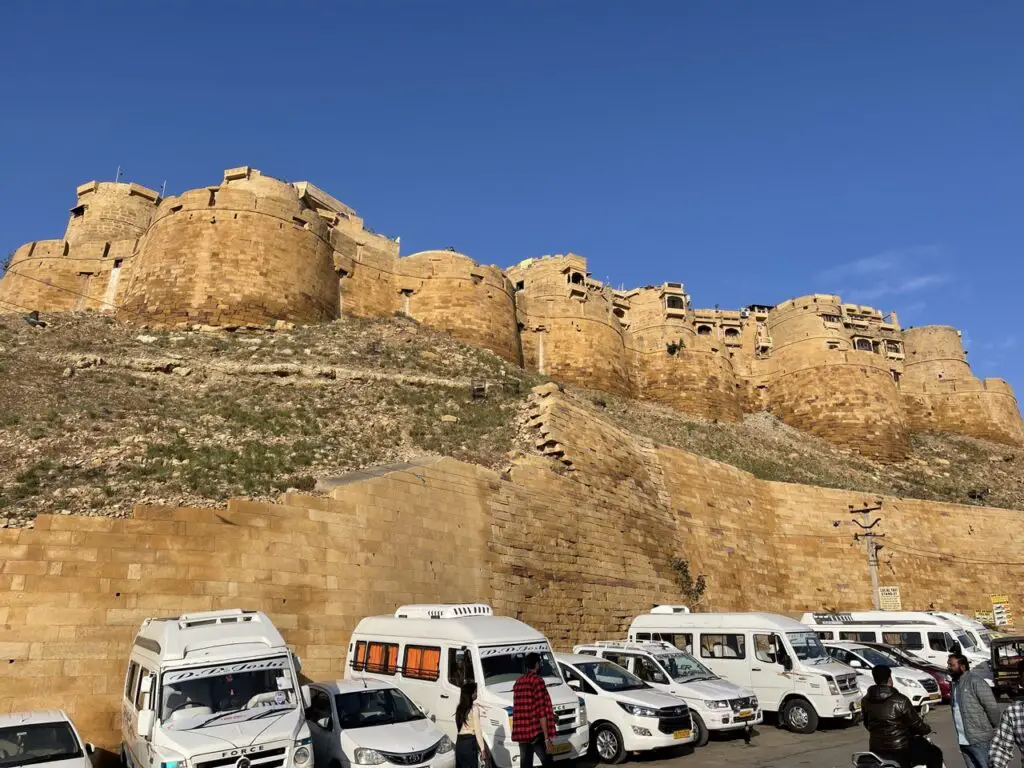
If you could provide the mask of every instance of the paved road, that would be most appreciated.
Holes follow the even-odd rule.
[[[867,749],[867,733],[861,724],[846,726],[827,726],[814,734],[804,736],[790,733],[768,724],[760,727],[748,746],[742,738],[713,739],[706,747],[667,756],[659,754],[660,759],[638,758],[625,764],[639,768],[758,768],[849,768],[852,752]],[[949,707],[941,706],[932,711],[926,718],[934,730],[933,741],[943,750],[947,768],[964,768],[964,763],[957,747]],[[1011,766],[1018,768],[1020,761],[1014,761]]]

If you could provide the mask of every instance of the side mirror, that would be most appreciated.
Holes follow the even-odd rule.
[[[155,714],[153,710],[143,710],[138,713],[137,724],[138,735],[147,740],[151,738],[155,722]]]
[[[580,681],[573,679],[568,681],[569,687],[575,691],[582,691],[582,686]]]
[[[84,744],[86,753],[91,755],[95,753],[95,746],[92,742],[88,742]]]
[[[853,659],[849,661],[849,666],[856,668],[863,668],[862,662],[858,659]]]
[[[311,705],[311,693],[309,685],[302,685],[300,689],[302,698],[303,706],[308,709]]]
[[[954,642],[950,650],[950,653],[955,654],[959,654],[963,651],[959,642]]]
[[[793,667],[792,659],[787,654],[781,656],[780,662],[786,671],[791,671]]]

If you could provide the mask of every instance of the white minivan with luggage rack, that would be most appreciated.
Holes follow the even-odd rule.
[[[586,757],[589,747],[589,730],[584,700],[564,682],[548,640],[535,629],[513,618],[494,615],[490,607],[481,603],[453,605],[412,605],[399,607],[393,615],[362,618],[351,636],[345,668],[345,679],[370,678],[392,683],[412,699],[453,741],[457,735],[454,717],[462,683],[475,680],[478,685],[477,701],[481,709],[481,725],[491,758],[498,768],[512,768],[519,765],[519,748],[511,739],[512,687],[523,672],[526,654],[537,653],[542,661],[540,673],[547,683],[556,719],[552,757],[557,761]]]

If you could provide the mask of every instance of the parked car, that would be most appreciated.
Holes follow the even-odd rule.
[[[82,741],[76,729],[67,714],[61,709],[0,715],[0,765],[9,768],[26,765],[41,768],[60,765],[60,768],[91,768],[91,755],[94,751],[93,745]]]
[[[591,731],[590,742],[600,760],[607,763],[620,763],[630,752],[642,752],[692,743],[695,739],[689,708],[682,699],[655,689],[619,665],[591,655],[555,654],[555,658],[568,685],[583,698],[587,708]]]
[[[879,643],[866,642],[862,644],[894,659],[894,663],[926,672],[934,678],[938,685],[942,703],[949,703],[951,699],[951,690],[952,680],[946,668],[925,660],[897,647]]]
[[[402,691],[392,685],[375,680],[353,681],[319,682],[310,686],[310,705],[306,711],[314,752],[314,764],[323,768],[349,768],[353,766],[388,764],[425,766],[429,768],[453,768],[455,761],[453,742]]]
[[[1002,636],[991,641],[991,657],[990,666],[995,684],[994,691],[997,696],[1005,694],[1009,695],[1015,693],[1017,689],[1017,666],[1024,657],[1024,636]]]
[[[762,722],[763,716],[756,696],[751,689],[739,686],[716,675],[693,657],[665,641],[648,640],[641,642],[606,641],[576,646],[573,653],[602,657],[620,665],[657,690],[682,698],[689,705],[697,747],[706,745],[712,732],[726,732],[749,729]]]
[[[941,700],[938,684],[932,676],[926,672],[897,664],[889,657],[861,643],[849,642],[825,642],[824,646],[829,655],[837,661],[848,665],[857,671],[861,689],[866,692],[867,688],[874,684],[871,670],[877,666],[891,667],[893,688],[908,697],[915,707],[933,704]]]

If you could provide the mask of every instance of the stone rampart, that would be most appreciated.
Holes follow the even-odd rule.
[[[118,703],[131,636],[144,617],[237,606],[267,611],[303,660],[303,671],[315,680],[341,676],[349,634],[363,615],[391,612],[399,603],[482,600],[543,630],[561,650],[578,641],[622,637],[632,617],[658,602],[681,601],[670,562],[680,556],[709,581],[702,609],[796,612],[813,609],[855,609],[870,606],[870,580],[862,545],[853,541],[846,509],[872,500],[852,492],[762,481],[732,467],[642,440],[601,420],[596,411],[548,386],[534,396],[531,413],[539,454],[519,460],[507,476],[445,458],[337,487],[328,499],[287,493],[278,504],[232,501],[226,509],[138,508],[133,520],[40,516],[34,529],[0,529],[0,712],[62,706],[75,718],[86,738],[115,749],[118,736]],[[969,613],[987,608],[991,591],[1007,592],[1015,606],[1024,599],[1018,564],[1024,560],[1024,532],[1017,512],[887,497],[882,512],[886,546],[880,571],[882,584],[899,586],[906,609],[945,608]]]
[[[104,182],[92,181],[78,187],[76,206],[71,209],[64,239],[73,244],[138,239],[146,232],[160,199],[159,193],[134,183]]]

